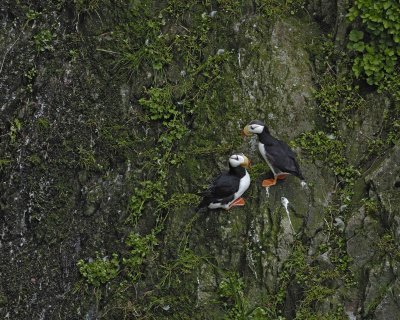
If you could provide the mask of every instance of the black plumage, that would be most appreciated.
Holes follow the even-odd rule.
[[[263,157],[267,162],[273,172],[275,181],[279,174],[290,174],[295,176],[304,181],[304,177],[302,173],[299,165],[296,159],[296,155],[286,143],[272,136],[263,122],[258,120],[253,120],[243,129],[243,133],[248,136],[252,134],[257,134],[259,139],[259,150]]]
[[[259,134],[259,140],[263,145],[265,151],[265,155],[274,172],[277,174],[281,172],[282,173],[288,173],[294,175],[304,181],[304,178],[298,163],[296,159],[296,155],[286,143],[276,138],[271,135],[265,126],[261,134]]]
[[[233,166],[229,162],[229,171],[224,172],[215,178],[208,188],[208,189],[200,194],[204,197],[196,209],[197,211],[203,208],[207,207],[211,204],[220,204],[222,208],[229,209],[229,205],[235,198],[235,194],[239,191],[240,187],[241,180],[248,174],[245,168],[241,165],[237,166]]]

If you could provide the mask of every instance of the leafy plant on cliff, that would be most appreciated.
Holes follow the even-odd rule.
[[[126,257],[123,258],[123,264],[129,276],[132,281],[136,281],[141,275],[141,267],[145,260],[153,249],[157,244],[157,240],[155,234],[151,233],[144,236],[141,236],[135,232],[131,232],[125,241],[128,247],[130,248],[129,253]]]
[[[96,287],[106,283],[113,279],[118,275],[119,269],[119,261],[117,253],[112,255],[111,259],[105,257],[101,258],[97,252],[97,258],[91,261],[86,262],[82,259],[78,261],[77,265],[82,276],[86,279],[88,283]]]
[[[53,41],[55,37],[55,35],[48,29],[44,29],[39,32],[34,36],[34,40],[37,52],[50,51],[54,51]]]
[[[352,69],[357,77],[361,76],[365,76],[368,83],[374,85],[381,86],[383,81],[391,80],[399,72],[400,42],[400,3],[396,0],[371,1],[369,0],[356,0],[349,11],[348,16],[349,20],[356,23],[354,29],[350,32],[348,48],[352,50],[356,53]]]
[[[345,149],[344,143],[332,134],[330,135],[322,131],[313,131],[302,134],[294,143],[294,144],[300,147],[313,159],[323,161],[328,167],[332,169],[335,175],[344,182],[350,185],[353,185],[355,179],[359,174],[358,170],[353,166],[348,164],[346,158],[343,154]]]
[[[327,258],[332,265],[329,267],[322,268],[316,263],[310,265],[306,246],[299,241],[296,241],[291,256],[285,263],[283,269],[279,278],[280,282],[280,289],[276,297],[276,303],[283,303],[286,296],[286,291],[290,285],[296,285],[302,287],[302,297],[296,309],[295,319],[298,320],[322,319],[327,320],[343,320],[347,318],[343,312],[343,308],[339,305],[336,310],[329,313],[321,312],[315,310],[315,305],[327,301],[335,292],[335,288],[329,285],[340,277],[345,282],[352,277],[348,272],[348,266],[343,266],[343,253],[344,247],[339,244],[335,246],[335,241],[330,241],[334,247],[321,247],[321,251],[326,254],[328,252]],[[336,238],[331,240],[337,240]]]
[[[237,273],[227,272],[218,287],[219,296],[225,308],[226,312],[224,319],[229,320],[255,320],[270,319],[270,310],[259,306],[257,307],[251,307],[244,291],[245,288],[243,280]],[[277,320],[284,319],[277,316]]]

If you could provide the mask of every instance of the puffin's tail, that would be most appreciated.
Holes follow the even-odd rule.
[[[207,207],[209,203],[208,199],[207,198],[203,198],[202,200],[195,209],[195,211],[196,213],[202,210],[202,209]]]

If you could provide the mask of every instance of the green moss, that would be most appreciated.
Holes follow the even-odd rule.
[[[317,160],[323,161],[323,163],[333,170],[333,173],[343,181],[350,186],[354,185],[355,178],[359,175],[359,171],[351,165],[349,165],[344,155],[345,146],[343,142],[333,135],[329,135],[321,130],[316,132],[310,132],[302,134],[301,136],[294,141],[293,145],[301,147],[314,161]]]
[[[45,29],[43,30],[42,30],[33,37],[36,48],[36,50],[40,52],[47,51],[54,51],[53,41],[55,37],[55,35],[50,31],[52,30]]]
[[[16,118],[11,122],[11,124],[9,134],[11,142],[11,143],[15,143],[17,139],[18,135],[18,134],[21,130],[23,125],[20,119]]]
[[[382,256],[388,256],[394,260],[396,261],[400,261],[400,250],[398,246],[396,245],[396,241],[391,233],[387,233],[383,235],[382,235],[377,245],[379,250],[378,251],[381,257]]]
[[[313,306],[319,302],[324,302],[336,294],[335,287],[330,287],[329,283],[339,278],[346,282],[346,279],[352,279],[352,275],[348,273],[348,268],[347,261],[345,262],[346,256],[344,242],[340,241],[336,243],[336,248],[332,247],[329,254],[329,257],[332,264],[332,268],[324,268],[317,264],[312,265],[308,262],[309,258],[307,255],[306,247],[300,242],[296,241],[294,245],[294,249],[290,258],[285,262],[283,271],[279,277],[280,283],[280,289],[277,294],[275,302],[276,306],[284,302],[286,294],[287,286],[293,282],[302,287],[303,291],[303,295],[296,310],[296,314],[295,319],[333,319],[337,320],[342,319],[346,319],[343,308],[339,305],[328,314],[317,312]],[[335,241],[330,240],[329,243],[335,245]],[[341,240],[340,236],[334,240]],[[329,248],[324,248],[324,251]]]
[[[130,248],[127,256],[123,258],[123,262],[124,268],[129,277],[131,281],[137,281],[142,274],[142,266],[146,258],[153,249],[157,244],[157,240],[155,234],[153,233],[142,236],[132,231],[126,239],[126,245]]]
[[[117,254],[113,254],[111,259],[105,258],[100,258],[97,253],[97,256],[95,260],[87,262],[87,263],[82,260],[78,261],[77,265],[82,276],[86,278],[89,283],[97,287],[108,282],[116,277],[118,273],[119,267],[118,256]]]

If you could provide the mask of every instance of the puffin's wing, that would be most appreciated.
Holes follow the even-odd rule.
[[[207,191],[207,193],[212,194],[214,197],[219,198],[224,198],[232,195],[239,189],[240,179],[232,175],[226,174],[228,173],[223,173],[217,177]]]
[[[267,149],[267,155],[272,165],[280,170],[280,171],[296,175],[297,176],[302,177],[299,166],[297,162],[295,154],[285,142],[278,140],[276,145],[272,146]]]

